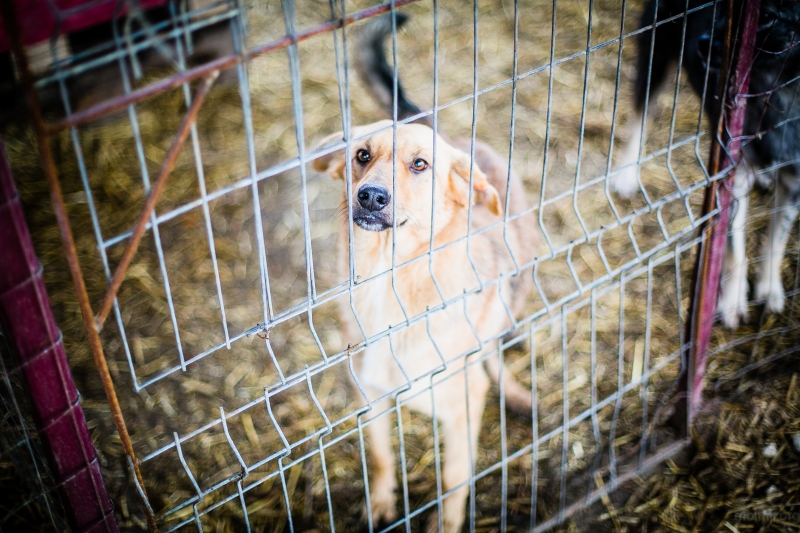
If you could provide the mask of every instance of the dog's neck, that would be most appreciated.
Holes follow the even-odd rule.
[[[353,233],[355,260],[359,276],[364,279],[381,273],[392,267],[394,245],[394,265],[398,266],[426,254],[430,249],[430,233],[423,228],[418,228],[410,223],[403,227],[376,232],[364,230],[353,224]],[[466,211],[457,213],[441,226],[437,225],[437,229],[434,239],[434,249],[439,248],[460,238],[466,236],[468,219]],[[419,260],[418,265],[427,265],[427,261]]]

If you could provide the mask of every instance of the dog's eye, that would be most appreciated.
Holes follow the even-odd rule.
[[[428,162],[421,158],[416,158],[413,162],[411,166],[412,170],[416,171],[417,172],[421,172],[428,168]]]
[[[356,159],[360,162],[362,163],[366,163],[370,161],[371,157],[369,152],[365,149],[361,149],[357,151],[356,155]]]

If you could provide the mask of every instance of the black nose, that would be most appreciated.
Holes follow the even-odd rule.
[[[363,185],[358,192],[358,200],[360,205],[369,211],[374,212],[381,210],[387,206],[391,198],[389,193],[385,188],[373,185]]]

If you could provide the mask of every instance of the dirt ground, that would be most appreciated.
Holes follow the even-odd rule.
[[[265,478],[243,494],[253,531],[288,531],[287,494],[294,531],[329,530],[328,496],[338,531],[363,528],[364,486],[355,412],[361,401],[350,391],[347,363],[324,366],[306,382],[305,371],[348,348],[338,329],[335,300],[300,313],[308,291],[301,174],[297,168],[281,171],[280,164],[298,156],[288,57],[282,50],[253,60],[248,69],[252,113],[246,114],[236,80],[216,85],[199,115],[196,143],[203,173],[199,176],[191,142],[184,148],[156,211],[161,216],[209,194],[212,200],[169,218],[147,233],[119,294],[119,309],[102,333],[105,351],[142,470],[148,495],[164,530],[192,519],[194,488],[171,442],[192,433],[180,446],[187,466],[204,491],[241,470],[219,421],[221,411],[241,411],[227,420],[230,436],[251,472],[243,485]],[[642,197],[610,203],[604,191],[613,123],[618,147],[630,110],[634,39],[624,40],[619,89],[616,84],[619,47],[614,41],[584,56],[590,19],[592,46],[617,38],[624,7],[626,34],[637,28],[641,2],[558,0],[552,34],[553,3],[537,0],[519,1],[518,73],[527,73],[548,63],[552,36],[557,59],[569,58],[550,70],[546,68],[520,78],[516,90],[513,166],[525,183],[528,204],[541,212],[539,280],[547,301],[560,303],[533,321],[535,354],[520,345],[504,352],[509,369],[530,387],[534,359],[538,423],[509,414],[504,421],[494,388],[482,423],[476,470],[475,531],[527,531],[531,523],[531,476],[537,480],[535,522],[542,523],[558,514],[562,482],[570,505],[610,480],[610,454],[618,457],[621,471],[637,462],[645,429],[644,458],[678,438],[666,422],[677,399],[680,337],[694,253],[686,244],[693,235],[686,205],[697,218],[703,190],[697,187],[684,201],[673,193],[700,183],[709,141],[689,139],[698,131],[699,102],[684,83],[679,84],[671,153],[659,153],[642,167],[650,199],[670,198],[659,213],[670,239]],[[786,285],[792,301],[782,317],[754,316],[736,333],[715,329],[706,405],[693,436],[696,452],[661,464],[561,527],[565,531],[788,531],[800,524],[797,504],[800,410],[797,358],[792,353],[731,380],[738,370],[795,346],[796,245],[787,256]],[[96,310],[107,286],[95,231],[108,241],[130,229],[146,197],[142,174],[153,180],[185,110],[184,94],[177,89],[136,105],[141,152],[128,116],[120,115],[54,138],[52,144],[92,304]],[[89,424],[123,530],[140,531],[146,526],[89,350],[30,128],[20,121],[4,125],[3,135]],[[333,37],[326,33],[299,44],[305,150],[342,127]],[[439,106],[473,94],[473,12],[466,3],[437,1],[439,32]],[[306,170],[315,293],[326,294],[343,282],[334,269],[334,237],[341,213],[341,184],[313,172],[309,163]],[[399,69],[411,99],[426,109],[434,103],[434,19],[430,1],[402,8],[412,19],[397,38]],[[479,1],[478,87],[485,90],[513,74],[514,3]],[[430,420],[404,410],[402,418],[410,508],[419,509],[436,495],[434,433]],[[479,96],[476,136],[508,156],[512,89],[509,83]],[[209,509],[237,491],[233,482],[207,495],[198,506],[204,531],[244,531],[239,498]],[[248,12],[250,46],[283,36],[283,15],[277,3],[254,1]],[[661,93],[650,126],[647,154],[668,146],[675,85]],[[269,339],[243,334],[264,321],[258,230],[263,238],[272,314],[291,313],[269,332]],[[470,135],[473,105],[471,96],[440,110],[441,129],[453,137]],[[353,124],[385,118],[349,72]],[[297,29],[306,29],[331,17],[326,2],[297,4]],[[565,383],[570,419],[609,399],[569,428],[565,471],[561,470]],[[328,426],[313,399],[317,397],[334,429],[324,437],[326,486],[318,439]],[[770,200],[768,194],[754,209],[752,228],[763,227]],[[618,272],[607,282],[603,276],[636,259],[620,289]],[[112,271],[124,248],[123,240],[106,248]],[[531,316],[546,308],[541,294],[534,294],[527,309]],[[650,370],[646,391],[636,385],[612,396]],[[414,531],[424,526],[429,509],[411,520]],[[535,433],[544,440],[536,446],[536,468],[529,448]],[[622,217],[639,212],[631,224],[618,224],[613,208]],[[274,424],[263,400],[265,387],[277,393],[269,398]],[[85,166],[91,200],[81,182],[81,165]],[[254,172],[262,177],[253,188],[244,180]],[[371,5],[355,1],[346,5],[349,12]],[[89,204],[95,205],[99,227],[93,227]],[[520,452],[503,470],[501,458]],[[141,85],[165,74],[151,71]],[[593,181],[574,197],[575,185]],[[357,25],[346,32],[352,47]],[[245,135],[252,116],[252,145]],[[281,458],[284,440],[294,447]],[[196,359],[182,371],[179,360]]]

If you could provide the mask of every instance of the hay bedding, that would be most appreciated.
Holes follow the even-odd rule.
[[[794,375],[784,374],[719,403],[699,432],[700,454],[687,466],[672,465],[586,514],[614,530],[708,530],[725,527],[721,515],[747,501],[756,505],[794,502],[797,454],[784,443],[797,426],[797,386]],[[126,357],[113,316],[102,338],[137,453],[142,457],[189,432],[254,399],[280,380],[272,357],[286,377],[320,360],[320,353],[305,313],[270,330],[268,343],[251,334],[134,394]],[[151,236],[144,240],[120,292],[121,314],[137,375],[141,381],[175,366],[180,359],[163,276],[168,276],[184,358],[189,358],[225,341],[203,210],[195,209],[158,226],[164,254],[163,269]],[[124,529],[141,530],[144,524],[86,341],[30,129],[12,123],[4,136],[26,206],[26,211],[102,465]],[[104,239],[128,230],[144,200],[141,163],[153,178],[185,109],[183,95],[177,90],[136,106],[144,149],[142,164],[125,116],[80,129],[80,140]],[[208,203],[229,334],[242,333],[263,320],[254,208],[250,188],[241,188]],[[299,172],[295,169],[258,183],[273,309],[279,313],[305,300],[306,286]],[[616,288],[597,297],[594,342],[588,306],[567,314],[569,417],[590,407],[592,378],[598,401],[617,391],[620,299]],[[253,60],[249,71],[253,111],[255,164],[258,172],[297,155],[287,54],[280,52]],[[199,115],[198,128],[206,191],[214,192],[250,174],[242,104],[236,87],[217,86]],[[585,474],[594,464],[602,468],[597,483],[607,483],[608,441],[613,436],[618,457],[637,457],[642,421],[640,391],[625,394],[612,430],[613,401],[598,412],[599,447],[589,419],[569,429],[569,502],[579,500],[591,484]],[[546,199],[571,188],[575,181],[585,62],[578,57],[555,67]],[[341,128],[332,39],[328,34],[299,45],[306,145]],[[583,182],[605,172],[613,112],[617,49],[613,44],[591,54],[580,176]],[[540,195],[549,75],[545,70],[518,83],[514,165],[525,182],[532,206]],[[440,1],[440,104],[472,92],[472,12],[466,5]],[[105,280],[71,141],[66,134],[52,141],[90,295],[95,307],[105,290]],[[324,450],[336,528],[343,531],[361,527],[363,488],[358,439],[353,435]],[[691,253],[681,255],[682,302],[675,291],[675,263],[656,265],[648,358],[652,367],[677,349],[678,308],[685,309]],[[339,283],[331,264],[341,196],[338,185],[308,170],[314,272],[318,293]],[[432,105],[433,34],[430,4],[407,7],[413,21],[398,37],[400,68],[412,99],[424,106]],[[618,36],[621,2],[596,1],[590,14],[586,2],[559,0],[557,10],[556,59],[586,48],[586,23],[592,16],[594,44]],[[506,80],[512,73],[513,3],[480,2],[479,86]],[[562,321],[558,319],[535,333],[540,436],[562,424]],[[284,471],[296,530],[325,530],[328,526],[327,502],[319,454]],[[435,496],[435,461],[431,421],[402,412],[411,510]],[[219,426],[183,443],[183,455],[202,488],[235,474],[240,469]],[[646,272],[624,285],[623,384],[641,371],[645,349]],[[230,433],[249,466],[283,449],[279,436],[262,404],[228,420]],[[287,441],[296,442],[326,426],[306,385],[302,383],[272,398],[271,409]],[[173,450],[143,465],[148,494],[157,511],[166,511],[195,494]],[[545,64],[549,56],[551,3],[539,1],[520,2],[519,72]],[[511,89],[507,86],[479,97],[477,136],[507,155]],[[251,524],[255,531],[288,531],[280,477],[274,477],[245,495]],[[550,518],[558,510],[561,449],[560,434],[538,448],[538,519]],[[316,375],[310,382],[330,421],[352,413],[361,400],[352,396],[343,364]],[[508,530],[524,531],[530,521],[531,456],[508,463]],[[157,209],[160,214],[201,196],[193,156],[187,144]],[[721,351],[712,362],[710,374],[720,377],[747,364],[747,349],[757,359],[794,341],[791,332]],[[476,482],[476,531],[496,531],[500,524],[502,474],[497,470]],[[543,221],[554,248],[583,236],[570,196],[543,208]],[[670,410],[669,391],[678,370],[673,362],[652,376],[647,398],[648,422],[660,427]],[[482,424],[477,472],[501,459],[499,402],[490,398]],[[563,256],[540,264],[539,277],[549,301],[555,301],[577,288]],[[249,11],[251,44],[283,35],[279,5],[256,2]],[[581,192],[577,206],[590,231],[615,220],[600,183]],[[343,349],[332,302],[313,309],[313,328],[328,355]],[[606,273],[594,242],[573,249],[573,267],[584,285]],[[239,531],[244,528],[236,500],[202,517],[205,531]],[[609,231],[602,243],[612,268],[636,257],[625,227]],[[472,105],[468,100],[441,111],[440,123],[449,136],[469,135]],[[648,191],[655,199],[675,190],[663,155],[645,165]],[[684,86],[679,95],[676,140],[696,132],[697,100]],[[684,187],[700,175],[691,144],[672,151],[672,169]],[[360,124],[382,118],[378,110],[351,76],[353,123]],[[643,251],[663,241],[655,216],[646,215],[629,228]],[[672,94],[665,90],[648,147],[667,144]],[[634,46],[625,42],[618,123],[627,118]],[[506,417],[509,455],[532,440],[530,421]],[[327,3],[298,3],[298,29],[327,19]],[[530,385],[530,356],[516,348],[504,354],[520,381]],[[688,218],[680,201],[666,205],[662,216],[671,234],[686,226]],[[316,437],[295,448],[284,464],[318,448]],[[249,474],[248,482],[278,469],[274,459]],[[627,3],[627,28],[637,26],[639,3]],[[642,199],[616,203],[621,215],[644,205]],[[758,446],[775,442],[779,453],[767,461]],[[236,490],[230,486],[207,498],[201,509]],[[352,418],[337,426],[326,442],[355,426]],[[567,529],[598,527],[591,518],[570,522]],[[773,472],[781,473],[777,491],[764,492]],[[108,249],[112,269],[122,252],[121,244]],[[170,525],[191,515],[189,506],[167,520]],[[674,438],[666,428],[657,430],[658,443]],[[597,361],[593,376],[590,355],[594,343]],[[701,192],[690,199],[696,215]],[[430,513],[411,521],[419,529]],[[720,346],[730,336],[719,331]],[[543,302],[532,299],[531,312]]]

